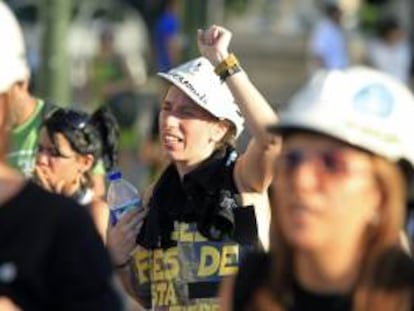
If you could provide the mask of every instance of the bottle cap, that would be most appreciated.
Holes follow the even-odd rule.
[[[111,181],[114,181],[122,178],[122,173],[119,171],[112,171],[107,174],[107,178]]]

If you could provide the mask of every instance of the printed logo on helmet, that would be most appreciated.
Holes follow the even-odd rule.
[[[175,80],[188,89],[188,91],[196,97],[205,105],[207,105],[207,96],[206,94],[202,94],[196,90],[196,89],[193,85],[188,79],[177,72],[171,72],[170,76]]]
[[[199,72],[202,65],[202,62],[200,61],[195,63],[191,62],[189,63],[188,72],[188,73],[195,74]]]
[[[354,95],[353,102],[353,106],[355,110],[363,114],[381,118],[386,118],[392,113],[394,106],[394,98],[390,91],[382,84],[372,84],[365,87],[360,90]]]

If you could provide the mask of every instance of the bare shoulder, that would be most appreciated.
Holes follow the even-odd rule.
[[[1,169],[0,189],[3,189],[0,193],[0,205],[5,202],[16,196],[25,185],[24,178],[14,170],[7,167],[2,168]]]

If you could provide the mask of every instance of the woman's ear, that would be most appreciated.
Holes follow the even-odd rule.
[[[80,162],[82,169],[82,173],[86,173],[87,171],[91,170],[92,167],[94,163],[95,159],[95,158],[93,155],[89,154],[85,155],[80,156]]]
[[[217,143],[221,142],[224,137],[226,134],[230,129],[230,125],[225,121],[220,121],[216,123],[215,123],[213,127],[212,128],[212,140]]]

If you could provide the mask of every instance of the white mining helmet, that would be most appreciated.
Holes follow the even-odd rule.
[[[205,57],[199,57],[170,70],[166,73],[158,73],[158,75],[175,85],[194,101],[198,105],[219,119],[226,119],[232,123],[236,129],[236,137],[238,137],[243,130],[244,119],[231,93],[226,84],[221,81],[219,77],[215,74],[213,65]]]
[[[403,160],[409,163],[414,169],[414,97],[405,85],[385,74],[365,67],[355,67],[344,70],[319,71],[312,78],[292,99],[287,108],[280,116],[280,122],[269,129],[273,132],[282,132],[287,130],[302,129],[327,135],[379,155],[396,162]]]
[[[27,79],[29,75],[29,71],[26,60],[25,47],[22,31],[14,15],[4,2],[0,0],[0,40],[1,44],[0,53],[0,93],[7,91],[12,84],[21,80]]]

